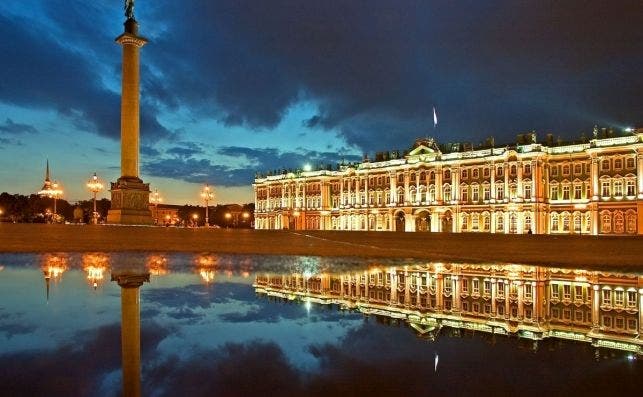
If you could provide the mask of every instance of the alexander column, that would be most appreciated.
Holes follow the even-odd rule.
[[[140,83],[139,68],[139,48],[148,43],[145,38],[138,36],[138,24],[134,17],[134,0],[125,0],[125,15],[127,19],[124,24],[125,31],[114,40],[123,46],[122,67],[121,126],[121,176],[115,183],[111,183],[111,208],[108,213],[107,222],[113,224],[134,224],[138,225],[153,224],[153,219],[149,205],[149,184],[144,183],[139,177],[139,90]]]

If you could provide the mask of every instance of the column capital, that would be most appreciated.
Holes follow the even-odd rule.
[[[150,273],[144,274],[111,274],[111,281],[116,281],[120,287],[125,288],[137,288],[141,286],[145,282],[150,282]]]

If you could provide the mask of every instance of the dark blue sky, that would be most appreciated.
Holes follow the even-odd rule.
[[[643,103],[643,8],[638,1],[255,1],[205,1],[137,0],[135,10],[142,34],[151,40],[142,50],[142,177],[160,190],[169,203],[195,202],[202,182],[216,185],[219,202],[252,201],[250,185],[256,171],[359,159],[363,153],[408,148],[417,136],[432,135],[440,142],[463,141],[479,142],[493,135],[497,144],[512,142],[516,133],[534,130],[541,136],[549,132],[568,138],[590,133],[593,124],[621,129],[642,123]],[[1,54],[0,73],[0,191],[31,193],[40,188],[45,158],[51,159],[53,176],[63,182],[69,200],[85,199],[84,182],[94,170],[107,180],[115,180],[119,174],[120,47],[112,41],[122,30],[122,1],[26,0],[0,3]],[[439,123],[436,131],[432,126],[432,106],[437,107]]]

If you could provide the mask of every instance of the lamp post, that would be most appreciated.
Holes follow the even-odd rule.
[[[209,201],[214,199],[214,193],[212,188],[207,184],[206,184],[203,189],[201,193],[201,196],[205,202],[205,226],[209,228],[209,209],[208,205]]]
[[[37,193],[42,196],[46,196],[50,198],[53,198],[54,202],[54,209],[52,218],[53,218],[54,223],[57,216],[57,198],[63,194],[63,190],[59,189],[59,185],[57,181],[52,182],[51,184],[48,180],[42,190]]]
[[[197,215],[196,213],[192,215],[192,217],[194,222],[194,226],[197,227],[198,227],[198,213]]]
[[[224,216],[225,216],[226,221],[226,225],[229,229],[230,226],[229,224],[230,222],[230,218],[231,220],[232,216],[229,212],[226,212]]]
[[[98,192],[103,189],[103,185],[94,172],[92,177],[88,180],[87,185],[89,189],[93,194],[93,206],[92,223],[97,225],[98,221],[98,216],[96,198]]]
[[[150,201],[154,206],[155,210],[154,219],[154,223],[158,225],[158,204],[162,202],[162,198],[159,193],[157,188],[150,196]]]

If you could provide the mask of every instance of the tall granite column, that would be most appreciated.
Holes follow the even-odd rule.
[[[149,205],[149,184],[144,183],[139,177],[139,90],[140,83],[139,68],[139,49],[148,42],[145,38],[138,36],[138,23],[131,14],[124,24],[125,32],[116,38],[116,42],[122,45],[122,87],[121,110],[121,176],[116,182],[111,184],[111,208],[108,213],[107,222],[114,224],[153,224],[153,219]]]
[[[117,282],[121,288],[121,308],[122,312],[121,331],[122,364],[123,382],[123,395],[129,397],[137,397],[141,395],[141,359],[140,336],[140,312],[139,287],[145,282],[149,282],[150,273],[130,274],[115,274],[113,271],[111,280]]]

